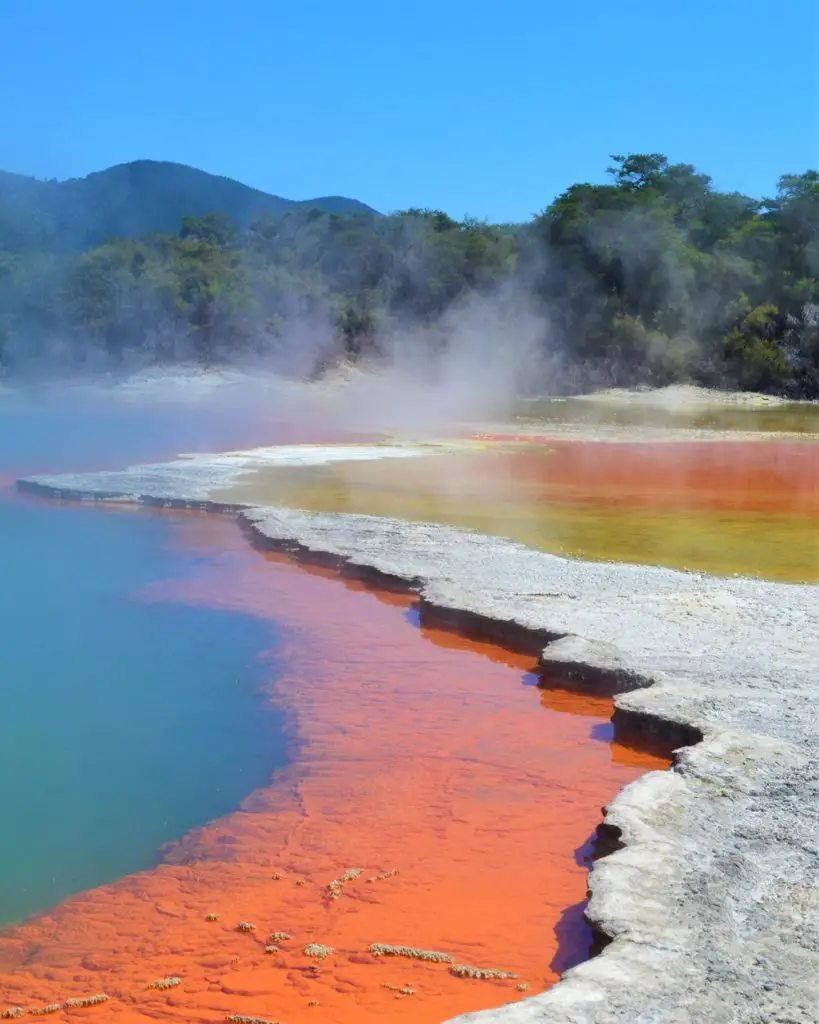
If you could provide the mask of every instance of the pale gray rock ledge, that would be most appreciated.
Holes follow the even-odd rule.
[[[422,618],[539,651],[546,681],[614,690],[617,724],[694,742],[679,751],[672,771],[649,773],[625,788],[605,810],[605,831],[619,835],[623,848],[598,861],[590,877],[589,919],[611,941],[601,955],[570,970],[549,991],[507,1006],[456,1018],[473,1024],[736,1024],[816,1024],[819,1015],[819,586],[777,584],[742,578],[727,579],[641,566],[582,562],[535,551],[503,539],[437,526],[353,515],[316,515],[288,509],[250,508],[241,517],[258,544],[341,565],[346,572],[419,591]],[[140,480],[97,474],[74,478],[43,478],[22,486],[58,497],[83,495],[154,503],[187,504],[177,484],[148,490]],[[204,492],[187,496],[196,506],[207,500]]]

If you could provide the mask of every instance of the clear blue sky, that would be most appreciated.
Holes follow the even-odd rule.
[[[352,195],[384,211],[417,205],[499,220],[526,219],[574,181],[603,181],[609,153],[658,151],[712,174],[718,187],[759,195],[773,192],[778,175],[819,166],[819,4],[812,0],[416,0],[0,0],[0,168],[43,177],[71,177],[137,158],[174,160],[233,177],[269,192],[298,199],[330,194]]]

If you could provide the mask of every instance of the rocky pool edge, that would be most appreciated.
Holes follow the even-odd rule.
[[[545,677],[558,684],[614,693],[616,728],[682,743],[670,772],[651,772],[623,789],[605,809],[603,831],[621,847],[597,863],[591,876],[587,915],[594,928],[610,941],[601,955],[572,969],[548,991],[509,1005],[456,1018],[459,1023],[572,1022],[783,1022],[805,1024],[819,1020],[819,789],[815,672],[819,661],[819,587],[711,577],[651,567],[581,562],[535,551],[506,540],[447,527],[344,514],[314,514],[288,509],[221,505],[200,494],[186,498],[171,483],[150,493],[111,484],[105,473],[19,482],[20,488],[58,498],[87,498],[235,512],[256,544],[339,567],[344,573],[419,593],[422,620],[538,652]]]

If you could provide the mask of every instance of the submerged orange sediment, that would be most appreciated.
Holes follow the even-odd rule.
[[[582,921],[589,843],[603,804],[634,777],[668,761],[611,742],[609,699],[535,688],[532,659],[417,625],[410,597],[384,594],[249,549],[233,522],[191,515],[188,540],[218,552],[195,580],[157,584],[146,599],[203,602],[274,619],[282,638],[271,658],[269,697],[288,711],[293,741],[293,761],[263,789],[250,794],[239,811],[190,834],[171,847],[159,868],[86,893],[0,936],[1,1008],[41,1006],[106,992],[104,1019],[125,1023],[150,1020],[209,1021],[255,1017],[292,1023],[315,1019],[338,1024],[384,1020],[427,1022],[524,997],[551,984],[566,965],[585,956],[590,936]],[[449,960],[379,955],[378,944],[447,953]],[[518,977],[457,976],[451,965],[469,965]]]
[[[721,510],[737,508],[745,512],[783,512],[790,515],[819,515],[819,443],[800,441],[724,441],[607,442],[547,440],[549,463],[544,465],[542,454],[524,449],[493,454],[507,465],[513,479],[523,484],[541,484],[543,498],[558,489],[564,498],[581,502],[610,501],[626,506]]]

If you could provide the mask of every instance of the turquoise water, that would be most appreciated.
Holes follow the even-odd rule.
[[[0,924],[17,921],[75,892],[155,864],[163,844],[232,809],[286,760],[281,718],[258,694],[263,672],[256,655],[275,646],[275,625],[237,614],[143,599],[138,591],[150,582],[191,577],[206,554],[184,547],[184,517],[146,512],[118,512],[57,505],[17,496],[8,484],[10,474],[157,458],[196,441],[188,410],[180,419],[145,410],[54,408],[5,403],[0,398],[0,512]]]

